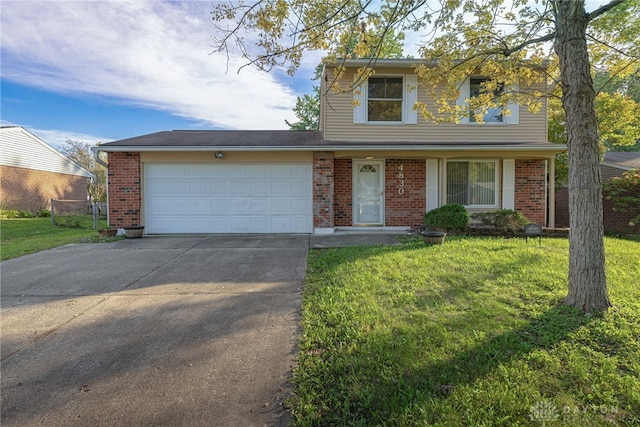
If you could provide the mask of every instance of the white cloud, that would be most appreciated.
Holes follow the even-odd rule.
[[[292,88],[277,79],[275,73],[268,74],[247,66],[238,75],[237,70],[245,62],[240,58],[230,58],[229,63],[225,54],[213,53],[212,42],[213,27],[209,20],[211,5],[210,1],[190,2],[136,0],[103,2],[81,1],[2,1],[2,77],[15,82],[62,93],[70,92],[113,97],[135,104],[162,110],[219,127],[234,129],[286,129],[284,119],[294,119],[291,109],[295,103],[295,94]]]

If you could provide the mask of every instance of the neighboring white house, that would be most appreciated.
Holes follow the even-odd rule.
[[[86,200],[88,195],[88,182],[92,174],[22,127],[16,126],[0,128],[0,208],[33,211],[49,208],[51,199],[70,200]]]

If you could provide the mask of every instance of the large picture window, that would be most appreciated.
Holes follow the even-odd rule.
[[[447,203],[458,203],[465,206],[478,207],[493,207],[497,205],[497,161],[493,160],[481,161],[447,161]]]
[[[402,122],[403,98],[403,77],[369,77],[368,82],[367,116],[369,122]]]
[[[502,123],[503,121],[502,107],[500,106],[488,108],[484,114],[483,119],[484,123]],[[486,92],[484,85],[491,80],[484,78],[470,78],[470,94],[471,98],[480,96],[484,92]],[[503,86],[499,85],[493,92],[495,101],[503,91]],[[471,122],[477,122],[473,111],[472,110],[469,118]]]

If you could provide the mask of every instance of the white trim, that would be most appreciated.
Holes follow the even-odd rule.
[[[334,228],[330,228],[316,227],[318,228],[314,228],[313,233],[315,235],[329,235],[334,234],[335,230]]]
[[[503,159],[502,162],[503,169],[502,190],[502,209],[515,209],[515,159]]]
[[[507,107],[508,111],[509,109],[510,115],[503,114],[504,123],[508,125],[519,125],[519,104],[516,102],[508,102]],[[513,84],[508,87],[509,92],[513,92],[517,93],[519,90],[519,84]]]
[[[403,120],[405,124],[414,125],[418,123],[418,117],[417,110],[413,108],[418,100],[418,76],[414,74],[406,74],[404,79],[403,92],[404,97],[403,104]]]
[[[455,105],[461,106],[468,110],[468,103],[470,96],[470,79],[468,76],[464,81],[460,83],[459,88],[459,95]],[[468,114],[461,118],[458,124],[469,124],[470,122]]]
[[[386,150],[423,152],[436,151],[527,151],[548,152],[552,154],[560,153],[567,150],[567,144],[537,143],[526,145],[519,144],[513,145],[508,144],[502,145],[491,144],[487,145],[476,144],[436,145],[422,145],[418,143],[412,145],[387,143],[379,145],[372,144],[364,145],[360,144],[356,145],[342,144],[338,143],[334,145],[281,146],[158,146],[99,146],[97,151],[112,152],[205,152],[226,151],[234,152],[249,151],[260,152],[283,151],[302,151],[306,152],[321,151],[370,151],[374,150],[381,151]]]
[[[354,105],[353,112],[353,123],[358,124],[365,124],[367,121],[367,95],[368,79],[354,87],[353,96]]]
[[[429,211],[438,207],[439,207],[439,176],[438,159],[426,159],[426,179],[427,183],[426,196],[426,211]]]

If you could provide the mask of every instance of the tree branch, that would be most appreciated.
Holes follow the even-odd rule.
[[[553,40],[556,36],[556,32],[554,31],[546,35],[538,38],[527,40],[509,49],[505,49],[501,52],[507,57],[529,45],[534,44],[541,43]]]
[[[609,3],[605,5],[604,5],[592,12],[587,15],[587,18],[589,22],[613,8],[626,1],[627,0],[614,0]]]

